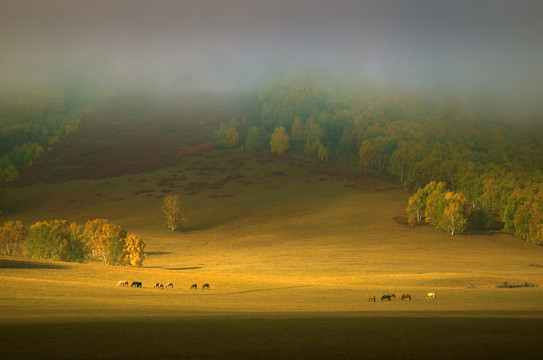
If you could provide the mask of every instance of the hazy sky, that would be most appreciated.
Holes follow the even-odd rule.
[[[506,98],[522,98],[535,103],[543,100],[543,0],[515,0],[390,0],[360,1],[348,0],[177,0],[0,0],[0,78],[4,83],[28,77],[53,77],[78,74],[133,85],[142,82],[167,87],[181,84],[202,87],[221,87],[246,86],[270,74],[294,72],[300,69],[321,69],[343,75],[427,90],[437,88],[463,92],[491,90]]]

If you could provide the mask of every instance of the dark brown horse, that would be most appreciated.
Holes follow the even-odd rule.
[[[390,301],[391,301],[391,296],[389,295],[384,295],[381,297],[381,301],[385,300]]]
[[[407,299],[411,300],[411,295],[409,294],[403,294],[401,298],[401,300]]]
[[[195,289],[196,291],[197,287],[197,284],[192,284],[190,287],[190,289]]]
[[[202,285],[202,289],[210,289],[210,287],[209,283],[205,283]]]

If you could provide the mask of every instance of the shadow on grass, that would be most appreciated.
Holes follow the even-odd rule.
[[[65,269],[69,268],[69,266],[58,264],[38,262],[28,261],[22,260],[18,260],[0,259],[0,269]]]
[[[150,252],[146,252],[146,254],[150,256],[154,256],[167,255],[172,253],[173,252],[159,251],[152,251]]]
[[[144,268],[151,269],[157,269],[172,270],[177,271],[190,270],[194,270],[201,269],[204,268],[200,266],[188,267],[184,267],[174,268],[159,266],[152,266],[148,267],[144,266]]]
[[[220,295],[233,295],[251,293],[258,292],[273,291],[290,289],[299,288],[310,287],[314,285],[298,285],[296,286],[281,287],[275,288],[267,288],[255,289],[239,291],[235,292],[223,293]]]
[[[201,269],[204,267],[198,266],[195,266],[193,267],[174,268],[165,268],[168,270],[177,270],[181,271],[186,270],[192,270]]]
[[[214,223],[207,223],[197,224],[189,226],[184,227],[180,229],[180,232],[186,232],[199,231],[212,229],[218,226],[222,225],[222,222],[216,222]]]

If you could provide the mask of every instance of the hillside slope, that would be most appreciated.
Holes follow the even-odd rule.
[[[206,94],[200,97],[193,96],[159,101],[144,95],[120,95],[109,100],[96,107],[90,115],[84,118],[78,130],[55,144],[53,150],[45,154],[33,166],[20,169],[20,180],[14,185],[19,186],[39,182],[53,183],[76,179],[102,178],[143,172],[173,165],[180,148],[184,146],[194,146],[208,143],[207,148],[213,147],[211,143],[213,132],[219,121],[228,115],[231,99],[223,95]]]

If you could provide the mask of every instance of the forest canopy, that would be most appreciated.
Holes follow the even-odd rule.
[[[442,183],[439,198],[443,203],[440,208],[448,210],[449,223],[440,218],[441,227],[452,233],[472,229],[500,229],[536,243],[543,243],[543,118],[539,115],[508,114],[500,113],[492,103],[469,103],[450,98],[442,98],[435,94],[425,95],[400,90],[392,91],[353,84],[316,81],[308,77],[274,81],[257,94],[261,109],[260,115],[243,122],[229,120],[228,127],[235,129],[249,152],[264,151],[277,152],[273,145],[274,134],[285,129],[290,142],[284,153],[316,161],[331,159],[349,164],[354,169],[394,175],[407,187],[421,189],[432,183]],[[455,220],[451,208],[462,209],[467,219]],[[425,212],[416,218],[426,220]]]

